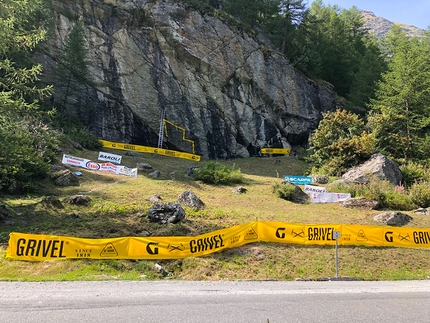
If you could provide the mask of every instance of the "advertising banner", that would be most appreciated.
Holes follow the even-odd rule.
[[[89,170],[100,171],[113,174],[128,176],[133,177],[137,177],[137,168],[129,168],[125,166],[112,164],[113,163],[97,163],[90,160],[72,156],[68,155],[63,155],[62,163],[74,166],[85,168]]]
[[[117,164],[121,164],[122,157],[123,156],[114,154],[103,152],[99,152],[98,159],[99,160],[103,161],[112,162]]]
[[[326,203],[339,202],[347,200],[351,198],[351,194],[349,193],[314,193],[310,194],[310,202],[313,203]]]
[[[335,245],[337,233],[339,234],[338,245],[350,245],[419,248],[430,248],[430,228],[405,228],[355,225],[327,224],[300,224],[277,222],[256,221],[249,223],[235,226],[196,236],[154,237],[131,237],[92,239],[46,235],[29,234],[14,232],[10,233],[9,243],[5,257],[16,260],[35,261],[75,259],[173,259],[202,256],[229,248],[239,247],[245,244],[259,242],[269,242],[289,244],[312,245]]]
[[[259,151],[263,154],[288,154],[290,153],[290,149],[288,148],[263,148]]]
[[[324,193],[326,192],[326,188],[324,187],[309,185],[305,185],[304,188],[304,192],[308,194],[317,193]]]
[[[150,153],[162,155],[171,157],[187,159],[189,160],[200,161],[200,156],[198,155],[182,152],[171,150],[159,148],[150,147],[137,145],[106,141],[107,140],[100,140],[100,141],[104,147],[114,149],[131,151],[145,153]]]
[[[312,177],[308,176],[300,176],[284,175],[284,180],[294,184],[299,185],[311,184],[312,182]]]

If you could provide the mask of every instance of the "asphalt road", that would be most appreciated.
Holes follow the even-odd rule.
[[[387,322],[391,323],[430,322],[430,280],[422,281],[372,282],[353,281],[295,282],[259,281],[211,282],[161,281],[151,282],[129,281],[79,282],[53,282],[31,283],[0,282],[0,322],[12,323],[17,322],[65,323],[69,322],[90,323],[105,322],[200,322],[269,323],[318,322]]]

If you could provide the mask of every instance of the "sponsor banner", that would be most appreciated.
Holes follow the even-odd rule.
[[[312,177],[308,176],[298,176],[284,175],[284,180],[294,184],[299,185],[311,184],[312,182]]]
[[[137,168],[129,168],[125,166],[117,165],[110,163],[97,163],[90,160],[76,157],[67,155],[63,155],[62,163],[74,166],[85,168],[89,170],[100,171],[113,174],[128,176],[133,177],[137,177]]]
[[[189,160],[200,161],[200,156],[198,155],[166,149],[143,146],[131,144],[127,144],[115,142],[112,142],[104,140],[100,140],[100,141],[104,147],[114,149],[131,151],[145,153],[150,153],[162,155],[171,157],[187,159]]]
[[[121,164],[122,157],[123,156],[114,154],[103,152],[99,152],[98,159],[99,160],[103,161],[112,162],[117,164]]]
[[[263,148],[259,151],[263,154],[288,154],[290,153],[290,149],[288,148]]]
[[[272,222],[256,221],[253,222],[215,231],[197,236],[157,237],[131,237],[91,239],[46,235],[28,234],[14,232],[10,233],[9,243],[5,257],[16,260],[35,261],[75,259],[173,259],[202,256],[226,249],[262,241],[289,244],[314,245],[336,245],[336,233],[339,233],[338,245],[385,246],[415,248],[430,248],[430,228],[406,228],[371,226],[331,224],[296,224],[280,222]]]
[[[324,193],[326,192],[326,188],[324,187],[309,185],[305,185],[304,188],[304,192],[308,194],[317,193]]]
[[[351,198],[351,194],[349,193],[314,193],[310,194],[310,202],[313,203],[324,203],[339,202],[347,200]]]

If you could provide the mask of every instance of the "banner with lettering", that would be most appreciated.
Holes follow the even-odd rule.
[[[430,228],[407,228],[372,226],[332,224],[300,224],[277,222],[256,221],[249,223],[235,226],[196,236],[158,237],[131,237],[92,239],[61,236],[28,234],[15,232],[10,234],[6,257],[15,260],[36,261],[76,259],[173,259],[202,256],[229,248],[239,247],[245,244],[257,242],[271,242],[289,244],[314,245],[333,245],[337,242],[335,233],[339,233],[338,245],[384,246],[389,247],[430,248]]]
[[[304,187],[303,191],[308,194],[317,193],[324,193],[326,192],[326,188],[321,186],[309,185],[305,184]]]
[[[290,149],[288,148],[262,148],[260,151],[261,154],[288,154],[290,153]]]
[[[349,193],[330,193],[324,192],[326,193],[311,193],[310,196],[310,202],[313,203],[327,203],[340,202],[345,201],[351,198],[351,194]]]
[[[121,164],[122,158],[122,157],[123,156],[114,154],[103,152],[99,152],[98,159],[99,160],[103,161],[112,162],[117,164]]]
[[[112,142],[104,140],[100,140],[104,148],[108,148],[120,150],[124,150],[145,153],[150,153],[162,155],[170,157],[181,158],[190,160],[199,161],[201,157],[199,155],[171,150],[159,148],[150,147],[131,144],[128,144],[116,142]]]
[[[97,163],[87,159],[77,157],[63,154],[62,163],[73,166],[85,168],[89,170],[99,171],[114,174],[133,177],[137,177],[137,168],[129,168],[125,166],[121,165],[116,165],[110,162],[106,163]]]

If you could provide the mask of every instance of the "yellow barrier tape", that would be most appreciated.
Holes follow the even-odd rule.
[[[263,148],[259,151],[263,154],[288,154],[290,153],[290,149],[288,148]]]
[[[106,141],[107,140],[100,140],[103,146],[104,147],[114,149],[132,151],[146,153],[152,153],[172,157],[186,159],[196,161],[200,161],[200,156],[198,155],[166,149],[150,147],[137,145]]]
[[[59,236],[27,234],[11,232],[6,257],[17,260],[36,261],[89,258],[94,259],[173,259],[202,256],[228,248],[238,247],[250,243],[262,241],[289,244],[318,245],[335,245],[335,232],[340,232],[339,245],[386,246],[416,248],[430,248],[430,228],[408,228],[331,224],[296,224],[280,222],[272,222],[256,221],[249,223],[219,230],[193,237],[186,236],[174,237],[128,237],[105,239],[90,239]]]

